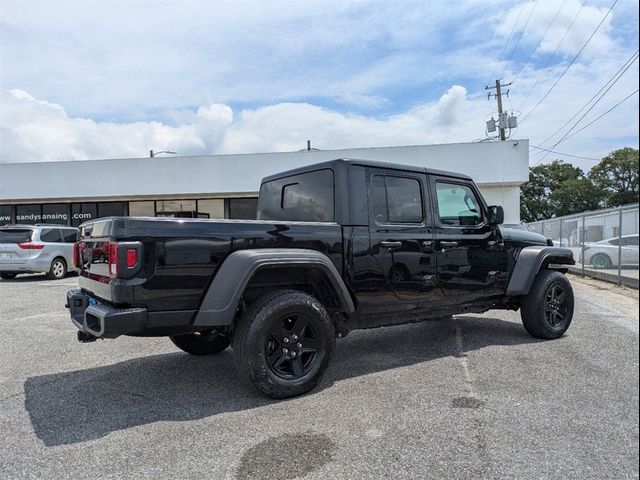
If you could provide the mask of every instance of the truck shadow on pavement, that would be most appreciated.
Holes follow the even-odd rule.
[[[25,381],[25,403],[35,434],[47,446],[71,444],[100,438],[112,432],[161,421],[176,421],[200,419],[226,412],[240,411],[276,403],[240,381],[233,367],[231,349],[209,357],[197,357],[180,352],[148,356],[90,369],[30,377]],[[539,341],[529,336],[521,324],[492,318],[467,317],[445,321],[431,321],[364,331],[355,331],[337,342],[336,354],[321,384],[306,396],[312,396],[320,390],[330,388],[335,382],[368,374],[415,364],[449,356],[458,357],[472,351],[495,345],[520,345]]]

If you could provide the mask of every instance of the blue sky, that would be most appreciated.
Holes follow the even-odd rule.
[[[487,101],[483,87],[501,76],[504,82],[513,81],[505,107],[526,114],[554,83],[602,19],[613,1],[562,1],[358,2],[116,2],[110,1],[40,2],[0,0],[0,140],[0,162],[35,161],[142,156],[151,148],[193,154],[294,150],[303,147],[309,137],[317,148],[333,148],[469,141],[485,138],[484,122],[495,110],[495,102]],[[638,48],[638,2],[619,0],[596,34],[552,92],[513,134],[514,138],[529,138],[532,144],[551,147],[562,133],[544,143],[545,139],[577,112]],[[554,148],[558,151],[596,159],[617,147],[638,145],[638,98],[637,94],[600,121]],[[637,60],[585,118],[581,126],[639,87]],[[551,56],[575,16],[575,22],[555,55]],[[586,170],[595,162],[571,159]],[[532,152],[532,163],[543,157]],[[521,104],[533,85],[529,99]]]

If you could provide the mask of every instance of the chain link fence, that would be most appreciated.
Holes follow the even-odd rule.
[[[539,233],[552,240],[556,246],[567,247],[573,249],[576,265],[569,270],[575,273],[638,289],[639,265],[639,204],[632,204],[619,207],[555,218],[526,224],[529,230]]]

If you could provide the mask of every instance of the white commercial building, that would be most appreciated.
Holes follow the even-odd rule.
[[[215,218],[255,218],[255,204],[261,179],[274,173],[319,162],[341,158],[381,161],[454,171],[470,175],[479,186],[488,204],[499,204],[505,208],[505,223],[519,223],[520,186],[528,180],[528,140],[346,149],[342,150],[305,150],[300,152],[140,158],[0,164],[0,223],[56,223],[76,225],[88,219],[114,215],[146,215]]]

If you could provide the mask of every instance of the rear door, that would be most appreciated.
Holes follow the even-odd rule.
[[[442,301],[463,303],[502,294],[506,286],[507,274],[506,255],[498,228],[488,225],[486,207],[479,192],[473,182],[442,176],[430,175],[433,195],[437,283],[443,290]]]
[[[24,264],[29,257],[33,250],[21,248],[18,244],[31,242],[33,234],[33,228],[24,228],[8,227],[6,228],[0,228],[0,263],[7,267],[12,264],[19,265]]]
[[[425,206],[427,188],[425,175],[418,173],[393,171],[370,168],[367,173],[370,196],[369,206],[370,212],[370,252],[377,265],[378,281],[381,292],[380,298],[389,309],[389,298],[383,295],[384,291],[391,292],[393,296],[392,303],[400,304],[404,308],[413,308],[426,299],[434,288],[435,274],[435,260],[433,248],[433,233],[429,210]]]

